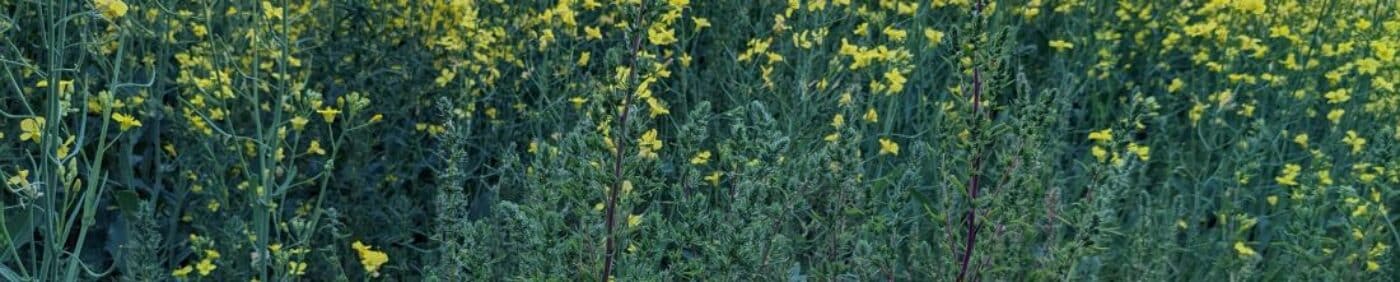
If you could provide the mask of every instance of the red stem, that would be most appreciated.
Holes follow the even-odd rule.
[[[966,281],[968,270],[974,250],[978,227],[976,223],[976,208],[975,201],[979,195],[980,189],[980,176],[981,160],[980,151],[974,148],[972,160],[972,170],[969,177],[969,209],[965,215],[966,237],[964,251],[961,260],[961,268],[958,276],[957,281]],[[972,134],[976,134],[976,119],[981,116],[980,108],[981,98],[981,89],[980,70],[974,67],[973,88],[973,129]]]
[[[607,206],[605,214],[606,218],[605,262],[599,281],[608,281],[612,269],[615,250],[615,238],[613,230],[615,229],[615,211],[622,184],[624,180],[622,174],[623,155],[627,133],[628,108],[631,98],[631,93],[624,88],[623,92],[624,96],[619,121],[619,134],[616,138],[616,143],[614,174],[615,180],[609,193]],[[630,52],[629,88],[636,81],[637,71],[637,62],[636,55],[641,46],[641,37],[634,36]],[[638,23],[645,13],[645,5],[638,15]]]

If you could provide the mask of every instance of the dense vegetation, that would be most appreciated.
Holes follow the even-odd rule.
[[[0,207],[0,280],[428,281],[567,280],[869,281],[1037,280],[1395,280],[1400,261],[1390,248],[1400,243],[1388,206],[1400,203],[1400,8],[1393,0],[931,0],[557,0],[523,1],[495,0],[0,0]]]

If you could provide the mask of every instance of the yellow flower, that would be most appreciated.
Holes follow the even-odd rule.
[[[1368,213],[1369,205],[1370,204],[1362,204],[1357,206],[1354,210],[1351,215],[1353,217],[1360,217],[1365,215]]]
[[[1060,40],[1053,40],[1049,42],[1049,46],[1053,48],[1057,51],[1063,51],[1074,48],[1074,44],[1066,41]]]
[[[1299,144],[1302,148],[1307,149],[1309,145],[1308,146],[1309,139],[1309,135],[1305,133],[1301,133],[1301,134],[1296,135],[1293,140],[1295,143]]]
[[[1238,255],[1242,258],[1246,258],[1255,256],[1258,254],[1254,250],[1241,241],[1237,241],[1234,245],[1234,249],[1237,251]]]
[[[712,155],[710,151],[705,150],[698,153],[692,158],[690,162],[694,165],[703,165],[708,163],[709,159]]]
[[[641,224],[643,218],[641,215],[633,214],[634,215],[629,215],[627,219],[627,223],[629,228],[634,228]]]
[[[1350,100],[1351,96],[1348,89],[1337,89],[1339,90],[1330,91],[1324,94],[1324,96],[1329,104],[1337,104],[1346,102]]]
[[[41,117],[35,117],[22,120],[20,126],[22,132],[20,138],[21,141],[32,140],[37,144],[40,140],[43,134],[43,128],[45,124],[45,118]]]
[[[381,266],[389,260],[389,258],[385,252],[372,250],[370,245],[366,245],[359,241],[357,241],[352,244],[352,248],[356,250],[360,259],[360,261],[366,272],[372,274],[370,275],[377,278],[379,274],[377,271]]]
[[[645,132],[639,142],[640,155],[644,158],[648,158],[653,159],[657,158],[656,152],[662,148],[663,144],[657,137],[658,134],[655,128]]]
[[[904,85],[907,81],[907,78],[903,76],[901,72],[896,69],[891,69],[884,74],[888,84],[887,94],[895,94],[900,93],[904,89]]]
[[[289,268],[288,273],[294,276],[300,276],[304,275],[307,267],[307,263],[303,262],[297,262],[293,261],[288,264]]]
[[[201,276],[207,276],[218,267],[213,263],[213,259],[207,257],[202,260],[195,266]]]
[[[895,142],[885,138],[879,139],[880,147],[879,155],[884,155],[888,154],[897,156],[899,153],[899,144]]]
[[[1185,86],[1184,81],[1179,78],[1176,78],[1172,80],[1172,82],[1168,85],[1168,89],[1167,87],[1169,93],[1175,93],[1182,89]]]
[[[440,75],[435,79],[435,83],[440,87],[444,87],[452,81],[455,77],[456,73],[451,69],[447,69],[445,68],[440,71]]]
[[[1088,136],[1088,140],[1096,141],[1101,143],[1105,143],[1112,142],[1113,138],[1112,130],[1111,128],[1105,129],[1098,131],[1091,132]]]
[[[827,135],[823,139],[828,142],[834,142],[832,143],[839,141],[840,137],[839,132],[838,132]]]
[[[713,186],[718,186],[721,179],[722,174],[718,171],[714,171],[708,176],[704,177],[704,180],[708,181]]]
[[[305,126],[309,121],[308,119],[300,116],[296,116],[298,117],[293,117],[290,121],[292,125],[294,130],[300,131],[304,130]]]
[[[579,57],[576,63],[578,66],[583,67],[587,66],[589,62],[591,57],[591,53],[589,52],[582,52]]]
[[[1238,0],[1233,2],[1233,7],[1238,10],[1258,15],[1265,12],[1267,8],[1264,0]]]
[[[1146,145],[1141,145],[1134,143],[1130,142],[1127,147],[1128,151],[1138,156],[1141,161],[1148,161],[1150,158],[1150,147]]]
[[[327,107],[317,111],[317,112],[322,115],[323,119],[328,123],[333,123],[336,117],[341,111],[330,107]]]
[[[125,15],[129,9],[128,5],[121,0],[94,0],[93,4],[95,8],[101,12],[104,17],[110,20],[114,20]]]
[[[711,26],[711,25],[710,21],[706,18],[698,17],[692,17],[693,23],[694,21],[695,30],[698,31]]]
[[[71,148],[70,146],[75,142],[75,136],[71,135],[66,138],[64,143],[60,145],[56,152],[58,156],[68,156]]]
[[[1276,182],[1281,185],[1288,186],[1297,186],[1296,178],[1301,170],[1301,166],[1294,164],[1286,164],[1283,170],[1278,177],[1275,178]]]
[[[273,4],[267,1],[262,1],[262,5],[264,17],[268,19],[279,19],[283,17],[283,8],[274,6]]]
[[[114,121],[118,123],[121,131],[126,131],[133,127],[138,127],[142,126],[141,122],[133,116],[126,115],[121,113],[112,113],[111,117]]]
[[[1366,270],[1369,272],[1376,272],[1380,270],[1380,266],[1376,261],[1372,260],[1368,260],[1366,264]]]
[[[184,266],[176,269],[172,271],[172,276],[173,276],[177,278],[183,278],[187,277],[189,273],[193,272],[193,267],[189,265]]]
[[[669,114],[669,110],[667,108],[660,100],[653,97],[648,97],[646,100],[650,110],[650,117],[654,118],[658,116],[663,115]]]
[[[945,33],[931,28],[924,28],[923,33],[925,37],[928,41],[930,46],[937,46],[943,40]]]
[[[1345,137],[1343,138],[1342,142],[1352,146],[1352,154],[1358,153],[1362,150],[1367,142],[1365,138],[1361,137],[1354,131],[1348,130]]]
[[[869,108],[863,117],[865,121],[872,123],[878,122],[878,114],[874,108]]]
[[[839,114],[834,115],[832,122],[831,121],[831,126],[838,129],[842,127],[844,124],[844,117],[843,115],[838,113]]]
[[[600,29],[596,27],[585,27],[585,38],[587,39],[594,40],[601,39],[603,35],[602,34]]]
[[[29,171],[21,169],[17,171],[15,175],[11,176],[7,181],[7,184],[11,186],[27,186],[29,183],[28,179]]]
[[[311,154],[320,155],[325,155],[326,151],[320,146],[320,142],[317,140],[311,140],[307,150],[307,153]]]
[[[648,30],[648,39],[652,44],[664,46],[665,45],[669,45],[676,42],[677,40],[673,29],[667,27],[661,24],[653,24]]]
[[[904,30],[895,28],[892,26],[888,26],[881,31],[886,37],[895,42],[903,42],[907,37],[907,32]]]
[[[1328,113],[1327,117],[1334,125],[1340,122],[1340,120],[1344,115],[1346,111],[1343,109],[1334,109]]]
[[[1266,201],[1272,206],[1276,205],[1278,201],[1278,196],[1271,195],[1271,196],[1266,197]]]
[[[1091,154],[1100,162],[1104,162],[1107,157],[1108,152],[1103,148],[1099,146],[1096,145],[1091,148]]]
[[[586,98],[576,96],[572,98],[571,97],[570,101],[576,109],[581,107],[582,105],[588,101]]]

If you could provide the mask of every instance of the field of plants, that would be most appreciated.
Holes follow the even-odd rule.
[[[1394,281],[1400,278],[1399,234],[1388,207],[1400,202],[1400,4],[1392,0],[57,0],[0,0],[0,281],[1098,281]]]

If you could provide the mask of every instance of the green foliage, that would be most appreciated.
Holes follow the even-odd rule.
[[[1400,236],[1387,209],[1400,199],[1400,98],[1393,85],[1400,80],[1400,16],[1394,1],[1171,1],[789,0],[342,1],[0,0],[0,181],[0,281],[302,280],[324,281],[633,280],[1394,280]]]

